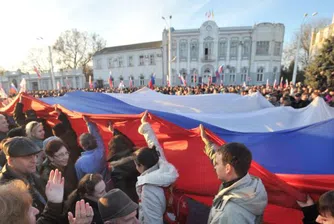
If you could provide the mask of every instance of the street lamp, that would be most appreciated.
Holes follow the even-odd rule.
[[[172,17],[170,14],[169,19],[169,25],[167,22],[166,18],[164,17],[161,18],[165,21],[168,28],[168,77],[169,85],[172,86],[172,82],[171,65],[171,60],[172,62],[171,55],[171,21]]]
[[[54,74],[54,69],[52,57],[52,51],[51,46],[48,46],[49,53],[50,65],[51,81],[52,87],[54,91],[56,88],[56,86]],[[42,41],[44,40],[43,37],[40,37],[36,38],[37,40]]]
[[[305,13],[301,24],[300,33],[298,37],[297,48],[295,57],[294,66],[292,81],[293,85],[295,85],[296,84],[297,70],[299,55],[299,53],[301,41],[303,29],[304,24],[306,19],[308,15],[308,13]],[[317,15],[319,13],[315,12],[312,15],[312,17]]]

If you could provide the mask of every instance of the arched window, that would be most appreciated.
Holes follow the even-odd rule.
[[[263,82],[264,68],[263,67],[259,67],[257,70],[257,82]]]
[[[223,38],[219,40],[219,58],[224,59],[226,57],[227,51],[227,39],[225,38]]]
[[[247,75],[248,71],[247,67],[243,67],[241,70],[241,82],[245,82],[246,80]]]
[[[230,52],[230,59],[236,59],[237,57],[238,51],[238,47],[239,39],[237,38],[233,38],[231,39]]]
[[[242,49],[242,58],[247,59],[250,55],[250,39],[246,38],[248,39],[244,39]]]
[[[235,67],[231,67],[230,70],[230,80],[229,78],[230,83],[234,83],[236,79],[235,80],[236,76],[235,71]]]
[[[190,52],[191,56],[191,60],[194,61],[198,60],[198,54],[199,56],[198,47],[198,40],[194,39],[192,40],[191,41],[191,54]]]
[[[179,44],[179,48],[180,50],[179,54],[180,60],[187,60],[188,52],[188,44],[187,40],[181,40]]]

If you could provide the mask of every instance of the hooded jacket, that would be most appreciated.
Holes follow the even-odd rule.
[[[157,164],[152,167],[144,172],[139,176],[136,184],[136,188],[139,198],[139,221],[143,224],[163,224],[163,216],[165,212],[166,208],[166,200],[163,187],[168,187],[176,181],[178,177],[178,173],[176,169],[172,164],[168,163],[165,157],[162,149],[149,123],[145,122],[140,126],[138,130],[140,134],[144,135],[145,139],[147,143],[150,148],[155,145],[161,156]]]
[[[262,182],[259,178],[251,176],[248,174],[230,186],[222,189],[219,192],[214,199],[212,208],[211,209],[208,222],[210,224],[235,224],[246,223],[244,224],[262,223],[263,213],[268,201],[266,191]]]

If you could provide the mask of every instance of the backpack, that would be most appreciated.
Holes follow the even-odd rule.
[[[171,185],[171,186],[163,188],[166,199],[166,210],[164,214],[164,222],[167,224],[186,224],[189,210],[188,205],[185,194],[177,190],[176,190],[174,185]]]

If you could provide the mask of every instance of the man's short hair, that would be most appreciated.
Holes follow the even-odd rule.
[[[330,216],[334,217],[334,190],[324,193],[319,199],[318,208],[318,210],[321,215],[327,217],[325,216],[332,215]]]
[[[92,150],[97,148],[97,143],[95,138],[92,134],[88,133],[84,133],[80,136],[79,140],[81,145],[84,150]]]
[[[221,146],[216,152],[222,155],[222,160],[224,165],[228,164],[232,165],[238,177],[242,177],[246,175],[247,174],[251,164],[252,158],[252,154],[248,148],[243,144],[242,143],[232,142],[233,143],[228,143]]]

